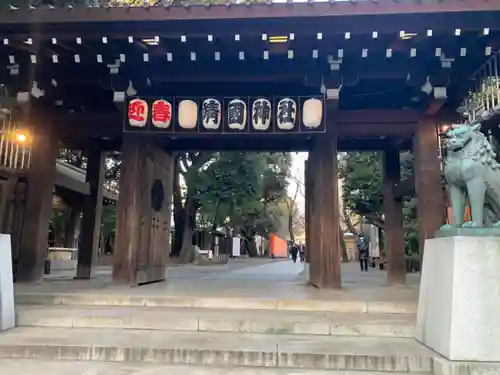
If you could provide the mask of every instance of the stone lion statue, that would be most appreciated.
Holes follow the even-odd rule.
[[[444,174],[448,184],[452,210],[451,226],[472,228],[477,227],[500,227],[500,166],[496,160],[496,155],[491,145],[484,134],[480,132],[481,123],[472,123],[474,124],[455,125],[444,134],[444,141],[447,152],[444,167]],[[464,223],[464,217],[467,197],[470,205],[472,220]]]

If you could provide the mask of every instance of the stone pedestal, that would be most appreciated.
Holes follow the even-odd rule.
[[[13,285],[12,256],[11,253],[11,246],[10,235],[0,234],[0,331],[8,330],[15,326],[14,290]]]
[[[477,361],[500,362],[500,237],[454,236],[453,237],[426,239],[417,316],[416,339],[448,359],[454,361]]]

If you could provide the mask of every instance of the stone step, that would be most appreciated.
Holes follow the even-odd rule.
[[[43,305],[93,306],[130,306],[204,308],[228,309],[263,310],[296,311],[325,311],[349,313],[363,313],[412,314],[416,313],[416,301],[405,300],[394,302],[370,301],[355,299],[346,299],[342,296],[335,300],[293,300],[271,299],[239,298],[204,297],[158,296],[134,296],[118,293],[110,295],[101,294],[57,293],[16,293],[16,304]]]
[[[185,365],[178,366],[166,365],[101,362],[66,361],[13,360],[0,360],[0,375],[11,375],[15,374],[32,375],[48,374],[55,375],[162,375],[284,375],[395,375],[403,375],[408,373],[400,372],[388,372],[384,371],[378,372],[355,371],[309,370],[294,369],[264,368],[234,367],[192,366]],[[428,375],[431,373],[415,373],[411,375]]]
[[[17,305],[17,326],[84,328],[110,328],[188,331],[236,332],[258,333],[362,336],[378,336],[413,337],[415,317],[413,314],[383,314],[311,312],[256,310],[228,310],[197,308],[147,307],[85,306],[57,306]]]
[[[283,335],[173,331],[72,328],[44,328],[20,327],[0,334],[0,358],[9,359],[72,360],[120,362],[140,362],[170,365],[245,366],[333,370],[382,371],[420,373],[431,372],[433,353],[411,338],[390,338],[329,336],[307,335]]]

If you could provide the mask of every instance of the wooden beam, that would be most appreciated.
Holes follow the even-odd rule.
[[[303,46],[294,46],[295,56],[293,60],[280,58],[278,64],[269,64],[260,59],[262,54],[262,46],[258,43],[259,52],[252,51],[251,44],[242,49],[249,56],[249,60],[232,61],[227,55],[223,55],[223,61],[213,61],[213,55],[216,51],[220,52],[221,47],[207,46],[192,47],[195,51],[199,48],[204,48],[203,52],[197,52],[197,61],[183,61],[182,55],[174,55],[174,61],[168,63],[169,70],[164,69],[165,59],[164,55],[155,58],[150,55],[150,60],[147,64],[148,69],[143,69],[142,54],[133,54],[123,50],[129,60],[121,64],[119,74],[110,76],[105,69],[97,70],[96,64],[74,64],[71,59],[65,64],[60,64],[60,69],[43,71],[37,79],[45,83],[39,87],[49,92],[55,90],[51,83],[52,78],[60,83],[59,89],[65,86],[81,85],[86,87],[100,81],[107,87],[119,90],[119,84],[128,86],[130,80],[136,87],[141,84],[146,85],[146,78],[156,84],[181,83],[193,86],[195,90],[200,88],[195,85],[200,82],[229,84],[246,82],[255,83],[275,82],[280,84],[292,81],[311,82],[311,77],[319,75],[329,67],[326,59],[310,60],[310,45],[316,41],[316,35],[305,42]],[[342,82],[346,85],[355,84],[361,80],[376,79],[401,80],[404,87],[404,80],[421,60],[400,60],[396,59],[387,61],[385,65],[375,64],[370,65],[363,61],[342,66],[341,70],[337,72],[340,83],[336,86],[332,86],[331,82],[324,82],[328,88],[341,86]],[[96,52],[89,51],[91,61],[94,61]],[[203,72],[199,68],[199,61],[205,61]],[[175,96],[175,87],[168,89]],[[386,46],[384,45],[378,48],[385,52]],[[321,81],[315,86],[319,90]],[[346,54],[351,51],[346,49]],[[193,92],[193,96],[199,95]],[[183,92],[189,91],[184,88]],[[188,55],[184,54],[186,60]]]
[[[240,5],[234,5],[229,7],[224,4],[208,6],[196,5],[189,7],[155,7],[152,11],[149,7],[115,8],[108,9],[102,8],[81,8],[69,9],[41,7],[35,10],[22,9],[0,13],[0,23],[7,24],[37,24],[41,23],[54,24],[77,22],[117,22],[158,21],[189,20],[267,18],[329,17],[370,15],[368,16],[396,14],[400,15],[409,14],[420,14],[430,16],[436,13],[479,12],[477,11],[491,12],[500,11],[500,5],[495,1],[457,0],[450,0],[442,2],[402,2],[396,3],[392,0],[354,2],[350,1],[301,3],[290,4],[270,3],[256,3],[248,6]]]
[[[437,112],[441,109],[445,102],[445,100],[443,99],[433,99],[429,104],[429,105],[425,112],[425,115],[430,116],[435,116]]]
[[[351,110],[349,111],[337,110],[330,126],[335,127],[339,127],[339,136],[370,135],[384,135],[408,133],[414,132],[414,124],[418,122],[424,117],[424,113],[418,110],[403,109],[397,110],[384,110],[375,109],[371,110]],[[40,122],[40,118],[49,119],[57,124],[57,131],[61,138],[72,138],[89,137],[93,138],[118,136],[122,133],[124,120],[124,114],[117,110],[113,112],[96,113],[55,113],[41,117],[33,117],[33,124]]]
[[[338,132],[340,137],[345,138],[368,138],[383,137],[406,138],[414,134],[417,122],[413,123],[352,123],[350,124],[346,123],[338,125]]]
[[[364,110],[350,110],[338,111],[333,121],[336,124],[393,124],[414,123],[419,121],[424,117],[423,111],[411,109],[366,109]]]

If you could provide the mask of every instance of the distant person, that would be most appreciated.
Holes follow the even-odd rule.
[[[297,245],[293,243],[290,249],[290,253],[292,258],[293,263],[296,263],[297,259],[297,255],[299,250]]]
[[[299,258],[301,263],[304,263],[305,259],[305,244],[303,243],[301,243],[299,247]]]
[[[369,244],[362,233],[357,237],[356,243],[358,252],[358,256],[361,270],[363,273],[363,271],[367,272],[368,270],[369,248]]]

